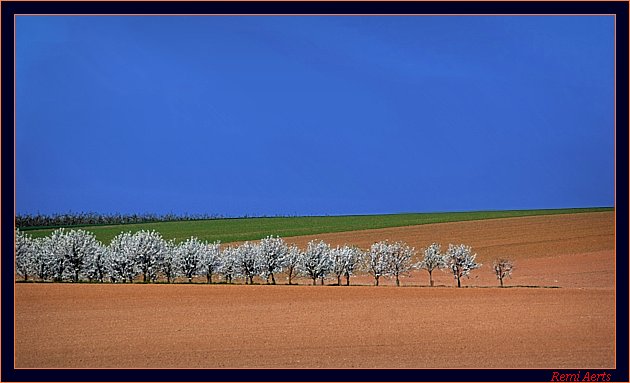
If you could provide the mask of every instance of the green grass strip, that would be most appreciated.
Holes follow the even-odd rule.
[[[193,235],[203,240],[229,242],[261,239],[269,234],[287,237],[349,231],[463,221],[530,216],[613,211],[615,208],[605,208],[584,208],[562,209],[488,211],[433,213],[419,213],[376,215],[326,216],[216,219],[192,221],[158,222],[152,223],[78,227],[94,233],[99,240],[106,244],[115,236],[124,231],[155,230],[161,233],[165,239],[174,239],[180,242]],[[54,229],[23,229],[35,237],[48,236]]]

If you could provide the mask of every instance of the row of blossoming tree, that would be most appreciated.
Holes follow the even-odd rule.
[[[442,254],[440,244],[433,243],[424,250],[424,257],[418,262],[414,262],[417,251],[403,242],[379,241],[365,251],[355,246],[341,246],[333,247],[321,240],[310,241],[304,251],[294,244],[288,244],[280,237],[269,236],[259,241],[223,246],[219,242],[209,243],[193,237],[179,243],[165,239],[157,231],[122,232],[113,239],[108,247],[96,239],[93,233],[82,230],[57,229],[48,237],[36,238],[16,229],[16,271],[24,280],[35,279],[43,281],[81,281],[123,283],[132,282],[141,277],[145,283],[163,280],[169,283],[182,279],[192,282],[195,277],[205,277],[208,284],[213,282],[213,277],[221,275],[227,284],[242,278],[245,284],[253,284],[255,276],[261,278],[267,283],[276,284],[276,276],[283,272],[286,276],[292,285],[295,277],[303,277],[311,279],[314,286],[319,279],[323,286],[325,278],[334,277],[339,286],[345,277],[345,284],[350,285],[350,277],[359,273],[367,273],[374,278],[374,284],[378,286],[381,277],[393,277],[398,287],[401,276],[408,275],[412,269],[425,269],[429,275],[430,285],[434,286],[433,271],[437,269],[451,270],[459,288],[463,277],[468,277],[471,271],[481,267],[469,246],[450,244],[447,251]],[[511,275],[512,265],[510,261],[499,260],[494,262],[494,269],[502,287],[504,278]]]

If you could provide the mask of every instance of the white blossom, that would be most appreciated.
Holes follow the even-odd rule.
[[[86,267],[86,273],[89,280],[92,281],[104,282],[104,281],[108,274],[108,264],[110,256],[109,252],[109,248],[105,246],[101,243],[97,241],[97,249],[88,257]]]
[[[424,269],[428,271],[430,280],[430,286],[434,286],[434,282],[432,278],[432,274],[433,270],[438,269],[443,269],[449,266],[448,265],[445,256],[446,255],[441,254],[441,244],[433,243],[424,250],[424,259],[414,266],[419,269]]]
[[[329,254],[331,250],[330,246],[326,242],[319,240],[312,240],[307,244],[307,248],[303,255],[299,266],[302,274],[309,277],[313,280],[313,285],[315,285],[318,278],[320,278],[322,285],[325,277],[330,273],[332,265],[331,263]]]
[[[411,261],[415,254],[415,248],[408,246],[406,243],[398,241],[388,245],[388,267],[387,274],[395,277],[396,286],[400,286],[399,276],[407,275],[412,266]]]
[[[205,244],[203,251],[202,262],[202,267],[207,279],[207,283],[212,283],[212,276],[220,271],[221,263],[221,251],[219,241],[214,243],[209,243]]]
[[[225,278],[225,283],[231,283],[234,278],[238,277],[237,254],[237,248],[229,246],[220,251],[220,266],[219,271]]]
[[[288,284],[291,285],[292,283],[292,279],[295,275],[301,261],[304,255],[297,245],[293,244],[287,247],[287,251],[281,261],[282,265],[286,270],[288,280]]]
[[[349,278],[353,274],[362,255],[361,250],[353,246],[344,245],[343,247],[338,246],[330,251],[331,269],[332,273],[336,276],[338,285],[341,285],[341,280],[342,276],[346,278],[346,285],[349,285]]]
[[[259,244],[260,270],[261,276],[268,281],[271,277],[271,283],[276,284],[274,273],[280,273],[283,269],[283,262],[288,251],[288,246],[282,238],[278,237],[269,236],[262,239]]]
[[[457,282],[458,287],[461,287],[461,278],[465,276],[469,277],[470,272],[475,269],[481,267],[481,264],[475,262],[476,254],[473,254],[471,247],[463,244],[459,245],[455,245],[449,244],[448,252],[446,256],[447,262]]]
[[[175,250],[179,261],[179,267],[183,274],[188,280],[188,282],[192,282],[192,280],[198,273],[201,266],[204,253],[205,244],[200,241],[195,237],[191,237],[177,246]]]
[[[132,241],[133,250],[131,254],[134,263],[138,270],[143,276],[143,282],[155,282],[159,271],[160,263],[166,249],[166,243],[159,232],[142,230],[133,234]]]
[[[389,242],[386,240],[372,244],[368,252],[365,253],[364,269],[371,275],[372,275],[375,281],[375,285],[378,286],[380,277],[386,275],[389,270]]]
[[[112,282],[120,282],[124,283],[128,281],[132,284],[137,274],[136,268],[134,263],[135,245],[133,236],[131,232],[123,232],[113,238],[109,246],[108,270]]]
[[[176,251],[177,245],[173,239],[166,241],[163,254],[161,258],[159,267],[161,272],[167,280],[167,284],[173,282],[177,277],[179,273],[179,268],[178,257]]]
[[[260,273],[260,248],[257,244],[247,241],[246,242],[237,247],[235,252],[236,258],[236,262],[239,272],[245,279],[245,283],[253,284],[253,277]]]
[[[36,242],[30,234],[24,233],[18,229],[16,229],[15,236],[15,250],[16,270],[18,274],[22,276],[25,281],[27,281],[29,276],[32,276],[38,272],[35,264],[35,260],[37,255],[37,246]]]
[[[52,269],[53,262],[52,253],[48,251],[46,245],[49,237],[43,237],[41,238],[35,238],[32,244],[34,248],[34,253],[33,264],[36,274],[39,279],[43,281],[48,279],[53,276]]]

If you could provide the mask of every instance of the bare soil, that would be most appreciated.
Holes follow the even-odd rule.
[[[309,281],[301,280],[299,286],[167,284],[150,285],[72,284],[16,284],[15,359],[16,368],[452,368],[615,368],[615,293],[614,212],[541,217],[529,217],[406,227],[290,238],[301,246],[314,236],[336,244],[351,243],[365,248],[378,239],[403,240],[419,249],[435,241],[447,246],[449,242],[471,244],[484,266],[462,283],[466,288],[457,289],[451,276],[437,271],[435,278],[439,287],[429,288],[427,273],[417,272],[402,280],[405,287],[395,288],[391,280],[384,280],[384,286],[374,287],[369,276],[353,277],[351,282],[362,286],[306,286]],[[508,288],[500,289],[489,265],[496,256],[506,256],[518,262],[513,279],[507,281]]]

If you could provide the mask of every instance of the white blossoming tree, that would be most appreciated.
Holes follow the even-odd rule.
[[[359,248],[355,246],[350,246],[352,247],[348,247],[344,253],[343,262],[344,260],[344,276],[346,279],[346,286],[350,286],[350,276],[354,274],[355,270],[359,269],[361,260],[363,259],[364,255],[363,251]]]
[[[470,272],[475,269],[481,267],[481,264],[475,262],[476,254],[472,253],[471,247],[463,244],[459,245],[455,245],[449,244],[449,247],[446,256],[447,263],[454,276],[457,281],[457,287],[461,287],[461,277],[469,277]]]
[[[65,255],[67,238],[65,229],[61,228],[56,230],[49,236],[45,237],[42,245],[42,251],[46,253],[46,260],[49,274],[55,282],[60,282],[64,279],[66,268],[66,259]]]
[[[432,272],[436,269],[443,269],[448,267],[445,256],[444,254],[441,254],[441,244],[433,243],[424,250],[424,257],[417,265],[416,263],[416,268],[421,269],[425,269],[429,273],[430,285],[432,288],[434,285],[434,281],[432,277]]]
[[[71,276],[73,282],[78,282],[90,258],[94,257],[102,245],[96,239],[93,233],[80,229],[78,230],[70,230],[67,234],[68,241],[67,239],[66,257],[67,263]]]
[[[201,266],[204,273],[206,277],[207,283],[212,283],[212,276],[218,273],[221,265],[221,255],[220,242],[216,242],[214,243],[205,243],[203,251],[202,262]]]
[[[94,234],[80,229],[67,231],[62,228],[54,231],[44,242],[44,249],[41,250],[49,253],[49,263],[55,281],[62,281],[66,276],[74,282],[78,282],[83,274],[89,259],[94,256],[101,246],[100,242],[96,240]]]
[[[400,276],[407,275],[413,266],[411,262],[416,253],[414,248],[409,246],[406,243],[398,241],[388,245],[387,253],[388,267],[387,274],[392,275],[395,277],[396,286],[400,286]]]
[[[336,277],[337,281],[337,285],[341,285],[341,279],[344,274],[343,248],[339,246],[335,248],[331,248],[329,253],[331,268],[331,273]]]
[[[303,255],[299,266],[301,273],[312,279],[314,286],[318,277],[321,281],[321,284],[324,285],[324,279],[330,272],[332,267],[329,254],[331,250],[330,246],[326,242],[319,240],[312,240],[307,244],[307,248]]]
[[[25,281],[27,281],[29,277],[37,273],[35,262],[37,250],[35,241],[32,236],[27,233],[24,233],[18,229],[16,229],[15,236],[15,250],[16,270],[18,275],[22,276]]]
[[[276,284],[274,274],[282,272],[283,266],[283,261],[288,251],[288,246],[282,238],[278,237],[268,236],[260,241],[259,245],[260,268],[261,276],[266,279],[269,284],[269,277],[271,280],[271,284]]]
[[[98,249],[94,252],[88,258],[86,268],[86,273],[89,280],[92,281],[104,282],[105,279],[108,273],[108,264],[110,255],[108,247],[99,242],[98,245]]]
[[[361,256],[361,251],[356,247],[346,245],[344,246],[338,246],[330,251],[331,268],[332,272],[337,278],[337,285],[341,285],[341,278],[346,277],[346,285],[350,285],[350,276],[353,275],[355,269]]]
[[[122,232],[113,238],[109,246],[109,250],[108,269],[110,277],[113,283],[120,282],[125,283],[128,281],[132,284],[137,274],[137,270],[134,263],[135,245],[133,236],[131,232]]]
[[[231,284],[234,278],[238,277],[238,269],[237,248],[229,246],[220,251],[220,265],[219,272],[225,277],[225,282]]]
[[[375,286],[378,286],[380,277],[388,274],[390,269],[390,261],[389,257],[390,243],[386,240],[373,243],[369,250],[365,253],[364,264],[364,268],[374,279]]]
[[[500,286],[504,288],[504,281],[503,283],[504,278],[511,277],[513,269],[514,269],[514,265],[512,261],[504,258],[494,260],[493,267],[494,271],[497,278],[500,282]]]
[[[260,274],[260,248],[257,244],[247,241],[236,248],[236,256],[238,271],[245,279],[245,284],[253,284],[253,277],[258,274]]]
[[[292,283],[292,278],[295,276],[302,258],[303,257],[303,253],[297,245],[293,244],[287,247],[287,251],[281,261],[282,265],[286,270],[288,280],[288,284],[291,285]]]
[[[190,284],[193,278],[197,275],[201,267],[204,251],[205,244],[195,237],[191,237],[177,246],[176,251],[179,262],[179,267],[183,274],[188,280]]]
[[[143,276],[143,282],[155,282],[158,275],[160,261],[164,254],[166,247],[166,243],[159,232],[153,231],[142,230],[133,234],[132,239],[132,249],[131,254],[134,263],[138,270]]]
[[[166,276],[167,283],[171,283],[174,282],[178,275],[179,271],[178,256],[176,251],[177,245],[173,239],[166,241],[164,250],[163,254],[161,258],[159,268],[165,278]]]
[[[44,281],[52,277],[52,270],[53,260],[52,253],[48,249],[47,245],[48,237],[43,237],[41,238],[36,238],[33,240],[34,252],[33,265],[35,273],[39,280]]]

